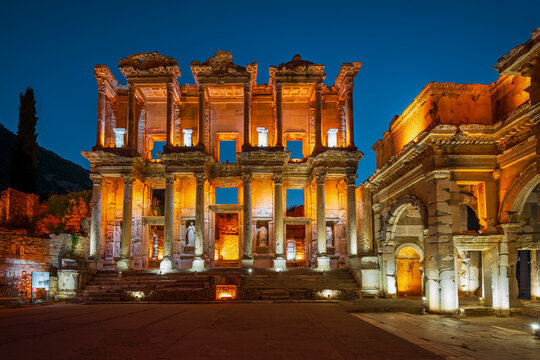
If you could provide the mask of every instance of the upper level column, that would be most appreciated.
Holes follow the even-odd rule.
[[[347,145],[353,147],[355,146],[354,141],[354,129],[353,106],[353,79],[351,76],[347,84],[347,92],[345,101],[346,111],[346,121],[347,127],[348,141]]]
[[[275,84],[275,91],[276,113],[277,132],[276,137],[277,135],[276,143],[276,147],[283,147],[282,136],[282,84],[278,82],[278,83]]]
[[[248,82],[244,84],[244,132],[243,149],[249,149],[251,146],[251,140],[250,142],[251,134],[251,97],[252,87],[251,83]]]
[[[205,148],[205,87],[202,83],[199,86],[199,103],[198,126],[198,142],[197,146]]]
[[[138,144],[138,125],[136,117],[135,90],[135,86],[131,82],[128,86],[128,143],[128,147],[137,150]]]
[[[98,109],[97,122],[96,143],[96,147],[100,147],[104,146],[105,142],[105,129],[106,115],[106,111],[105,107],[106,103],[105,84],[99,82],[98,87]]]
[[[166,129],[167,133],[166,138],[166,146],[168,147],[173,146],[174,142],[174,123],[173,125],[174,119],[174,86],[173,82],[167,82],[167,98]]]
[[[322,82],[318,81],[315,85],[315,149],[320,149],[322,146]]]

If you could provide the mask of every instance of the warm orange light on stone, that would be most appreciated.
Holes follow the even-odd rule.
[[[236,286],[234,285],[216,285],[216,300],[232,300],[236,298]]]

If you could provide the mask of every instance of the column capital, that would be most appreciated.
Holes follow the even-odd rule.
[[[274,183],[278,184],[282,184],[283,176],[283,174],[281,173],[274,173],[273,175],[273,179]]]
[[[315,178],[317,185],[324,185],[326,177],[326,173],[317,173],[315,176]]]
[[[356,179],[358,178],[357,174],[347,174],[345,177],[345,181],[347,185],[356,185]]]
[[[176,179],[176,175],[172,173],[165,173],[166,184],[169,185],[174,184],[174,183]]]
[[[317,81],[315,84],[315,91],[317,92],[321,92],[322,90],[322,85],[323,85],[322,81]]]
[[[95,173],[91,174],[89,176],[92,181],[94,185],[102,185],[103,177],[102,175]]]
[[[449,180],[451,176],[451,171],[449,170],[434,170],[432,171],[427,173],[425,176],[426,181],[430,181],[445,180]]]
[[[247,93],[251,93],[252,91],[252,84],[250,82],[246,82],[245,84],[244,82],[244,92]]]
[[[203,172],[199,172],[194,174],[197,184],[204,184],[204,183],[206,179],[206,174]]]
[[[251,183],[252,179],[252,173],[242,173],[242,179],[244,184],[249,183]]]
[[[373,213],[378,213],[382,211],[383,207],[383,204],[381,203],[376,203],[372,205],[372,210],[375,212]]]
[[[134,182],[135,178],[130,172],[129,174],[125,173],[127,174],[122,174],[121,177],[123,180],[124,184],[132,184]]]
[[[282,90],[282,83],[280,82],[276,82],[275,85],[275,90],[281,92]]]

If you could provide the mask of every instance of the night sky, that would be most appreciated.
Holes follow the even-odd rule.
[[[87,6],[71,1],[25,1],[5,2],[0,13],[0,43],[2,47],[0,93],[0,123],[16,133],[18,117],[19,93],[30,85],[34,88],[37,102],[39,144],[86,168],[90,165],[79,153],[94,146],[97,111],[97,88],[92,66],[99,63],[109,66],[119,81],[126,83],[117,66],[119,59],[136,52],[155,51],[176,58],[182,71],[179,83],[194,83],[189,64],[193,60],[205,61],[219,49],[232,51],[234,62],[243,66],[254,61],[259,63],[258,83],[268,82],[268,67],[288,61],[297,53],[307,60],[326,65],[326,85],[332,85],[342,62],[361,61],[363,65],[355,81],[354,95],[355,143],[365,154],[359,165],[359,184],[375,170],[375,157],[371,147],[387,129],[393,115],[401,113],[428,82],[491,83],[499,76],[493,68],[498,58],[530,38],[530,32],[540,25],[540,1],[412,1],[402,2],[320,1],[299,2],[293,1],[251,2],[217,1],[187,2],[183,5],[173,1],[92,1]]]

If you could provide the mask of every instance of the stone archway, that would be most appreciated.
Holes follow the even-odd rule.
[[[537,166],[536,162],[532,162],[526,169],[522,171],[514,181],[505,195],[498,216],[501,224],[509,221],[508,216],[508,212],[519,212],[523,207],[530,193],[540,182],[540,174],[538,174]]]
[[[427,213],[424,205],[415,195],[404,195],[394,202],[385,216],[385,221],[383,231],[383,253],[381,261],[383,272],[383,289],[386,296],[395,296],[398,292],[396,279],[398,279],[397,268],[398,264],[404,263],[407,261],[398,261],[397,257],[400,251],[407,247],[414,251],[421,256],[412,266],[416,268],[415,272],[420,271],[423,261],[423,253],[424,239],[427,229]],[[420,274],[420,282],[422,277]]]
[[[423,291],[423,274],[422,269],[423,251],[417,244],[402,244],[395,250],[396,258],[396,272],[397,294],[399,296],[421,296]]]

